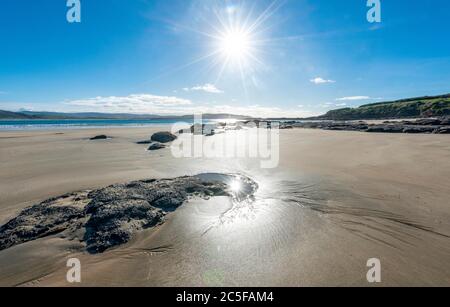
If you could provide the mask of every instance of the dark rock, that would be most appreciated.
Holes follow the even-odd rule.
[[[432,126],[439,125],[441,124],[441,120],[437,119],[420,119],[410,123],[411,125],[426,126]]]
[[[385,130],[384,126],[371,126],[366,129],[366,132],[375,133],[384,133],[385,131]]]
[[[154,142],[151,140],[143,140],[145,141],[140,141],[135,144],[137,144],[142,145],[146,145],[151,144]]]
[[[173,141],[177,139],[177,136],[169,132],[159,132],[152,135],[151,140],[154,142],[164,143],[168,143]]]
[[[437,119],[421,119],[414,121],[385,121],[381,124],[372,124],[370,125],[362,121],[355,122],[333,121],[302,122],[291,123],[292,126],[297,128],[318,129],[340,131],[357,131],[373,133],[409,133],[413,134],[424,133],[430,133],[443,134],[448,133],[446,127],[450,126],[450,118],[448,117]]]
[[[338,126],[328,125],[330,126],[325,126],[322,128],[323,130],[336,131],[347,131],[352,130],[350,126],[340,126],[336,125]]]
[[[413,134],[428,133],[432,133],[436,130],[435,129],[434,127],[406,127],[403,129],[403,133]]]
[[[90,140],[104,140],[109,138],[108,136],[104,135],[100,135],[90,138]]]
[[[291,125],[282,125],[281,124],[280,129],[284,130],[285,129],[291,129],[295,128]]]
[[[84,217],[84,213],[83,202],[74,200],[68,204],[60,200],[70,201],[76,194],[71,195],[64,195],[59,198],[50,199],[42,203],[23,210],[20,215],[0,227],[0,250],[6,249],[15,245],[19,244],[39,238],[59,233],[67,229],[76,221]],[[79,199],[86,199],[87,192],[82,195],[76,197]]]
[[[166,147],[165,145],[157,142],[153,142],[155,143],[152,143],[148,149],[149,151],[153,151],[163,149]]]
[[[450,134],[450,126],[443,126],[441,127],[436,129],[433,133],[440,134]]]
[[[220,196],[241,197],[240,194],[234,194],[229,190],[228,183],[237,179],[238,175],[212,174],[204,174],[196,176],[175,178],[175,179],[137,181],[126,184],[119,184],[92,191],[86,191],[64,195],[60,197],[53,198],[24,210],[16,217],[0,227],[0,250],[37,239],[59,234],[63,237],[78,239],[85,244],[88,252],[93,253],[101,253],[110,248],[128,242],[135,233],[162,223],[167,212],[175,210],[185,202],[191,196],[201,197],[206,199],[213,196]],[[250,197],[257,190],[257,185],[249,178],[239,176],[243,186],[242,191],[246,191],[244,197]]]
[[[390,124],[388,125],[374,125],[370,126],[365,130],[366,132],[379,133],[403,133],[403,126],[396,124]]]
[[[123,244],[129,241],[135,232],[144,229],[158,225],[163,221],[165,215],[162,210],[156,208],[150,205],[148,201],[136,199],[120,199],[105,204],[93,202],[87,209],[92,215],[85,225],[86,231],[84,237],[87,247],[88,252],[93,253],[101,253],[111,247]]]
[[[442,118],[441,121],[440,125],[446,126],[450,126],[450,117],[445,117],[447,118]]]

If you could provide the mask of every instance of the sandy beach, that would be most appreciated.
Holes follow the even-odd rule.
[[[365,133],[298,129],[280,131],[280,165],[274,169],[261,169],[257,160],[246,158],[224,159],[173,158],[169,149],[149,153],[146,145],[136,145],[137,141],[148,139],[153,132],[170,129],[166,127],[149,128],[125,128],[0,132],[0,225],[4,224],[27,207],[53,197],[77,191],[97,189],[113,184],[148,179],[172,178],[209,172],[241,174],[253,179],[259,186],[254,202],[229,210],[231,206],[229,197],[216,197],[190,201],[171,213],[164,224],[138,233],[128,243],[95,255],[83,251],[78,240],[69,240],[56,235],[25,243],[0,251],[0,286],[70,286],[66,280],[66,260],[76,256],[82,263],[82,286],[370,286],[366,279],[368,258],[380,258],[382,266],[382,286],[450,286],[450,143],[447,135],[369,134]],[[90,137],[106,133],[112,139],[89,142]]]

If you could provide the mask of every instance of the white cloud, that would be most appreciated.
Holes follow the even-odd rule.
[[[322,84],[330,83],[334,83],[337,81],[324,79],[320,77],[316,77],[316,78],[310,80],[310,82],[311,82],[317,85]]]
[[[225,92],[219,89],[214,85],[209,83],[205,83],[207,84],[195,86],[190,88],[183,88],[184,91],[205,91],[203,92],[218,94],[223,93]]]
[[[83,107],[92,111],[105,112],[103,111],[114,112],[121,112],[142,113],[151,112],[183,106],[187,106],[193,103],[189,100],[171,96],[160,96],[148,94],[133,94],[128,96],[112,96],[104,97],[100,96],[93,98],[66,101],[66,104],[78,107]]]
[[[149,95],[151,94],[137,94],[126,96],[115,96],[101,97],[64,101],[65,109],[60,111],[77,112],[125,113],[140,114],[175,115],[186,115],[198,113],[204,113],[221,114],[225,113],[239,115],[245,115],[255,117],[288,117],[292,118],[297,117],[307,117],[314,116],[319,114],[296,108],[292,109],[283,109],[276,107],[268,107],[257,105],[246,106],[230,105],[221,105],[210,103],[195,104],[189,100],[176,97]]]
[[[348,97],[344,97],[335,99],[338,101],[351,101],[366,100],[375,99],[368,96],[350,96]]]

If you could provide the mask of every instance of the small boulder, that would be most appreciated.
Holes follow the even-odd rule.
[[[293,129],[293,126],[291,125],[282,125],[278,128],[282,130],[287,129]]]
[[[166,147],[165,145],[157,142],[153,142],[155,143],[152,143],[148,149],[149,151],[153,151],[163,149]]]
[[[143,140],[145,141],[140,141],[135,144],[142,145],[146,145],[151,144],[154,142],[150,140]]]
[[[104,135],[98,135],[89,139],[92,140],[104,140],[108,139],[108,136]]]
[[[168,143],[174,141],[178,137],[173,134],[169,132],[160,132],[153,134],[151,138],[151,141],[161,143]]]

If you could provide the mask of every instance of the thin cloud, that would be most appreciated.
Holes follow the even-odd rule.
[[[353,101],[366,100],[375,99],[377,98],[372,98],[369,96],[349,96],[347,97],[337,98],[336,101]]]
[[[317,85],[322,84],[333,83],[337,82],[336,81],[328,79],[325,79],[320,77],[316,77],[316,78],[310,80],[310,82],[311,82]]]
[[[209,83],[205,83],[207,84],[195,86],[190,88],[183,88],[184,91],[202,91],[204,92],[218,94],[223,93],[225,92],[219,89],[214,85]]]
[[[348,106],[348,104],[344,102],[340,103],[328,102],[321,105],[322,108],[329,108],[340,107],[344,107]]]

